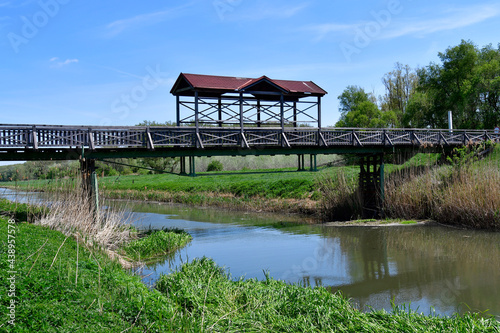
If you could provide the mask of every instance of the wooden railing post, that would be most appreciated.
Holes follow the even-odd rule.
[[[38,139],[37,130],[35,125],[32,126],[32,131],[31,135],[32,139],[32,143],[33,149],[38,150]]]

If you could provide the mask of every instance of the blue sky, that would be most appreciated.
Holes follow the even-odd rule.
[[[348,0],[223,0],[149,1],[0,0],[0,124],[134,125],[143,120],[167,121],[175,118],[174,98],[168,93],[180,72],[204,74],[257,77],[264,75],[275,79],[312,80],[328,92],[323,101],[323,125],[333,125],[339,118],[337,97],[349,85],[358,85],[378,95],[383,93],[381,78],[399,62],[415,67],[428,65],[432,61],[438,61],[437,53],[470,38],[478,46],[500,43],[500,5],[493,1],[430,1],[392,0],[386,1]]]

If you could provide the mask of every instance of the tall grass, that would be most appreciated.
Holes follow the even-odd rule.
[[[362,213],[362,200],[358,184],[356,178],[347,176],[342,169],[338,169],[337,173],[332,175],[326,174],[320,175],[317,180],[321,194],[322,194],[320,204],[323,220],[340,220],[344,221],[358,218]]]
[[[497,332],[499,328],[497,321],[480,319],[477,315],[469,314],[453,317],[424,316],[407,309],[395,307],[391,314],[383,310],[364,313],[352,306],[346,298],[339,294],[332,294],[324,287],[309,288],[296,284],[291,285],[281,281],[275,280],[265,273],[265,281],[237,279],[232,278],[224,269],[216,265],[212,259],[201,258],[184,265],[171,275],[163,275],[154,287],[171,300],[175,310],[180,313],[180,317],[188,319],[192,324],[191,330],[199,332],[207,331],[224,332],[473,332]]]
[[[385,211],[390,217],[405,218],[433,219],[441,223],[471,228],[500,230],[500,170],[497,156],[486,160],[473,163],[461,163],[450,165],[434,165],[423,169],[413,168],[403,171],[394,172],[390,174],[386,182],[385,193]]]
[[[115,210],[111,209],[103,210],[96,214],[89,199],[76,192],[68,192],[66,193],[53,193],[47,214],[35,222],[35,223],[61,232],[66,235],[73,235],[86,240],[94,245],[97,245],[109,250],[115,250],[123,244],[127,243],[131,238],[131,231],[130,226],[132,222],[130,215],[123,210]]]
[[[134,264],[119,254],[119,249],[132,240],[137,239],[137,232],[132,226],[133,221],[130,214],[126,212],[125,208],[115,209],[111,207],[102,208],[98,211],[94,210],[93,205],[88,197],[82,194],[82,190],[80,178],[76,178],[57,181],[48,181],[50,190],[44,199],[39,199],[35,196],[27,195],[27,203],[0,202],[0,211],[7,211],[8,215],[17,217],[21,221],[25,221],[59,231],[68,237],[72,237],[90,247],[104,251],[110,258],[118,260],[122,267],[129,268]],[[41,187],[32,187],[29,183],[22,189],[28,191],[40,191]],[[38,182],[33,183],[39,186]]]
[[[500,230],[500,169],[497,163],[489,163],[476,168],[462,168],[451,175],[451,181],[441,189],[439,200],[436,200],[436,208],[434,214],[434,218],[438,221],[445,223],[475,228]]]
[[[395,171],[387,176],[385,182],[385,199],[384,212],[388,217],[410,219],[424,219],[431,218],[435,208],[436,195],[439,193],[439,189],[442,185],[443,179],[448,172],[447,168],[434,169],[429,165],[424,167],[412,167]]]

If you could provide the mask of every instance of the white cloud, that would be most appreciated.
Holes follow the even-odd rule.
[[[288,5],[279,6],[273,5],[269,2],[265,2],[264,4],[258,5],[251,8],[247,8],[238,10],[238,6],[234,7],[230,12],[230,14],[225,15],[223,19],[227,19],[231,21],[257,21],[267,19],[278,19],[289,18],[293,17],[310,5],[308,3],[304,3],[292,6]]]
[[[80,61],[77,59],[67,59],[63,61],[59,61],[59,59],[58,57],[54,57],[50,59],[50,61],[52,64],[51,68],[52,67],[55,68],[59,68],[64,66],[69,65],[72,63],[77,63]]]
[[[312,32],[315,36],[314,41],[320,41],[328,35],[332,33],[348,33],[352,32],[355,28],[359,26],[359,24],[345,24],[327,23],[325,24],[321,24],[307,27],[303,28],[303,30]]]
[[[176,17],[182,10],[192,5],[192,3],[189,3],[173,8],[161,11],[154,12],[150,13],[142,14],[132,17],[118,20],[112,22],[106,25],[106,37],[113,37],[123,32],[123,31],[145,25],[149,25],[159,23],[164,21],[170,18]]]
[[[387,26],[381,28],[380,34],[372,39],[391,39],[411,35],[419,37],[442,31],[458,29],[476,24],[500,15],[500,7],[497,5],[482,5],[476,5],[443,11],[437,17],[428,19],[402,17],[402,15],[393,15]],[[302,30],[312,32],[315,36],[314,40],[318,41],[333,33],[348,34],[354,34],[357,29],[361,29],[371,21],[361,21],[356,23],[348,24],[328,23],[315,25],[302,28]],[[371,23],[376,22],[375,19]]]
[[[381,36],[381,38],[386,39],[395,38],[407,35],[414,35],[419,37],[441,31],[458,29],[476,24],[497,16],[500,14],[500,7],[491,5],[478,5],[469,7],[452,10],[443,13],[442,17],[420,21],[416,19],[405,20],[401,20],[393,27],[389,26],[386,33]]]

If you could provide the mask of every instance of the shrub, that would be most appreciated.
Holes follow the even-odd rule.
[[[215,171],[222,171],[223,169],[223,165],[220,161],[216,160],[213,160],[208,164],[207,169],[208,172]]]

